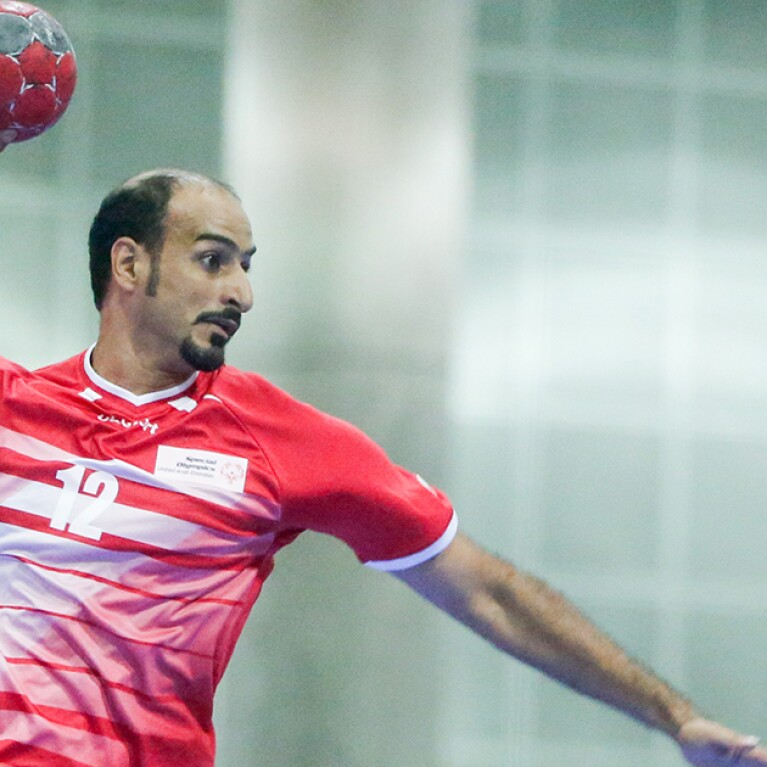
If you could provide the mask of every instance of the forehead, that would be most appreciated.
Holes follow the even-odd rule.
[[[166,220],[166,245],[172,240],[181,244],[191,244],[204,234],[212,234],[232,240],[242,252],[252,248],[252,235],[250,223],[238,199],[225,189],[210,183],[192,183],[179,186],[174,192],[169,202]]]

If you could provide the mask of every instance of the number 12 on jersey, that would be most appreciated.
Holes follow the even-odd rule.
[[[95,540],[100,540],[103,530],[91,524],[116,500],[119,488],[117,479],[112,475],[102,471],[94,471],[83,481],[86,469],[82,466],[75,465],[65,469],[60,469],[55,476],[63,485],[59,498],[51,518],[50,526],[58,531],[68,529],[71,533]]]

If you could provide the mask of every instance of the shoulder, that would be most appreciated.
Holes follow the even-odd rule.
[[[77,387],[80,380],[81,363],[84,352],[66,360],[40,368],[32,370],[4,358],[0,357],[0,386],[6,396],[12,391],[20,394],[27,391],[52,386],[57,389]]]
[[[0,375],[22,375],[28,372],[24,367],[2,357],[0,357]]]
[[[0,391],[4,392],[5,397],[13,386],[13,381],[16,380],[29,373],[23,367],[4,358],[0,357]]]
[[[213,374],[211,390],[219,394],[226,394],[233,397],[248,400],[255,398],[262,400],[267,400],[271,403],[278,403],[289,404],[294,398],[285,391],[257,373],[245,371],[229,365],[224,365]]]
[[[294,426],[304,431],[311,428],[324,429],[345,429],[353,427],[308,403],[299,399],[257,373],[243,371],[230,366],[224,366],[216,374],[209,393],[218,398],[231,409],[248,422],[257,421],[260,425],[275,427],[280,423],[284,430]]]
[[[74,379],[79,379],[83,368],[83,357],[88,352],[82,352],[67,359],[39,368],[31,373],[36,376],[43,379],[60,382],[68,382]]]
[[[225,365],[217,372],[208,393],[220,400],[276,462],[288,466],[317,469],[340,465],[351,466],[386,460],[384,452],[378,445],[354,425],[297,398],[258,374],[243,371]]]

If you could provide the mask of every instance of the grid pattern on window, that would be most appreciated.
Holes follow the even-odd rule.
[[[610,0],[480,0],[475,3],[475,43],[472,67],[474,167],[473,207],[452,367],[450,405],[453,434],[453,493],[466,529],[557,585],[620,642],[723,720],[757,730],[765,717],[759,661],[767,620],[761,589],[767,566],[760,552],[767,535],[764,470],[767,447],[767,218],[763,202],[767,197],[767,60],[762,42],[767,25],[767,6],[756,1],[672,0],[639,3]],[[510,764],[531,767],[570,763],[673,766],[681,763],[673,745],[528,670],[505,662],[467,638],[451,636],[446,653],[462,660],[449,666],[443,763],[452,767]]]

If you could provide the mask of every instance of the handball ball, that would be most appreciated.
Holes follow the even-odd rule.
[[[0,0],[0,131],[16,131],[14,142],[24,141],[39,135],[56,123],[67,107],[74,91],[77,76],[75,56],[70,42],[62,26],[49,14],[31,4],[9,0]]]

